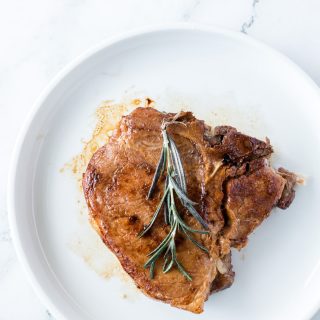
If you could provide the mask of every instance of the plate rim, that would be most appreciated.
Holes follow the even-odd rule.
[[[16,169],[20,161],[21,150],[25,142],[25,138],[32,126],[33,120],[42,107],[47,98],[50,94],[66,76],[70,74],[80,65],[88,59],[99,52],[117,43],[137,36],[141,36],[159,32],[182,31],[198,31],[219,34],[242,42],[261,49],[265,52],[272,54],[287,65],[304,79],[320,98],[320,89],[313,79],[300,67],[284,54],[266,44],[265,43],[239,31],[230,30],[220,27],[199,23],[183,23],[154,24],[132,29],[134,30],[119,33],[107,38],[85,51],[70,62],[57,73],[42,91],[31,108],[19,132],[13,149],[8,177],[7,192],[7,203],[9,226],[14,247],[19,262],[22,267],[25,274],[34,291],[44,306],[49,309],[54,316],[60,319],[67,319],[67,315],[62,312],[60,307],[54,304],[51,300],[50,295],[39,282],[35,273],[31,266],[28,258],[25,252],[23,242],[21,241],[17,219],[19,215],[15,210]],[[320,308],[320,297],[319,295],[318,303],[306,310],[305,316],[311,318]]]

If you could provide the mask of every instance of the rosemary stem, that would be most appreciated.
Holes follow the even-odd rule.
[[[175,201],[175,197],[180,200],[181,205],[190,212],[195,219],[206,229],[208,228],[207,224],[193,206],[198,204],[188,198],[187,194],[186,181],[182,163],[177,147],[173,139],[167,134],[166,127],[170,124],[185,124],[174,119],[170,122],[164,123],[161,127],[162,131],[163,143],[161,154],[148,194],[147,199],[150,199],[161,176],[166,173],[166,179],[164,189],[164,193],[158,206],[150,222],[146,227],[138,236],[142,237],[150,230],[158,216],[163,205],[164,211],[165,223],[170,225],[171,229],[164,239],[154,250],[149,253],[149,259],[143,267],[150,268],[150,278],[154,278],[154,270],[157,259],[164,253],[164,264],[162,269],[164,273],[169,272],[174,265],[175,265],[185,278],[191,281],[192,279],[191,275],[187,272],[179,261],[176,254],[176,245],[175,240],[177,232],[181,232],[194,244],[199,248],[207,253],[209,252],[204,246],[191,236],[191,233],[197,233],[208,234],[208,231],[198,230],[192,228],[184,222],[177,209]],[[168,255],[171,254],[171,262]]]

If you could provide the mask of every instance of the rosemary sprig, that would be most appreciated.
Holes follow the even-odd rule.
[[[202,250],[209,254],[208,249],[198,242],[192,235],[192,233],[208,234],[208,230],[201,230],[193,229],[184,222],[176,207],[176,198],[178,198],[182,204],[205,229],[208,229],[208,225],[203,219],[194,207],[197,204],[188,198],[187,193],[187,189],[185,175],[181,159],[176,145],[174,141],[168,134],[166,129],[168,125],[175,123],[184,124],[175,120],[163,123],[162,130],[163,144],[160,157],[147,197],[147,200],[151,198],[153,194],[160,177],[166,172],[166,177],[163,195],[155,212],[150,222],[138,236],[143,237],[152,227],[163,207],[165,224],[170,225],[170,231],[160,244],[154,250],[148,254],[149,260],[144,264],[144,268],[150,268],[150,278],[154,278],[154,269],[157,261],[163,254],[164,260],[164,264],[162,269],[164,273],[168,272],[175,266],[187,279],[191,281],[192,277],[185,269],[177,257],[175,239],[178,232],[183,233],[191,242]]]

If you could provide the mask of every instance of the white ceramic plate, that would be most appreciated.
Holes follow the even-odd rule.
[[[19,140],[14,156],[9,186],[9,205],[12,233],[19,257],[39,295],[54,314],[66,319],[124,319],[130,317],[144,319],[238,319],[309,319],[319,306],[320,296],[320,178],[319,123],[320,97],[318,88],[300,69],[282,55],[244,35],[221,30],[189,25],[168,27],[134,33],[108,41],[78,59],[58,75],[36,104]],[[79,219],[79,192],[71,177],[58,171],[63,165],[81,150],[81,139],[89,136],[94,121],[92,116],[98,104],[105,99],[121,99],[126,90],[134,96],[136,92],[153,97],[161,108],[178,110],[184,104],[201,118],[215,124],[228,121],[243,131],[261,138],[267,135],[275,147],[276,155],[274,163],[307,176],[307,185],[299,188],[294,204],[284,212],[276,211],[251,237],[248,247],[241,253],[234,252],[233,258],[236,275],[234,286],[209,298],[202,315],[194,315],[152,300],[132,291],[131,285],[115,277],[107,280],[96,274],[72,249],[72,240],[86,246],[86,232],[94,234],[86,224],[86,217]]]

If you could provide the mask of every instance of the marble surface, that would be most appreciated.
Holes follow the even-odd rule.
[[[299,65],[320,85],[320,21],[319,17],[320,7],[320,0],[170,0],[32,0],[24,1],[14,0],[8,1],[0,0],[0,41],[1,45],[0,56],[0,140],[1,144],[0,171],[0,320],[19,319],[25,318],[36,320],[53,318],[49,311],[39,301],[28,282],[22,269],[17,260],[12,243],[7,219],[6,196],[6,183],[12,150],[18,132],[35,99],[56,73],[63,67],[84,51],[107,37],[136,27],[173,22],[198,22],[210,25],[215,25],[242,32],[266,43],[284,53]],[[320,312],[312,319],[320,320]]]

